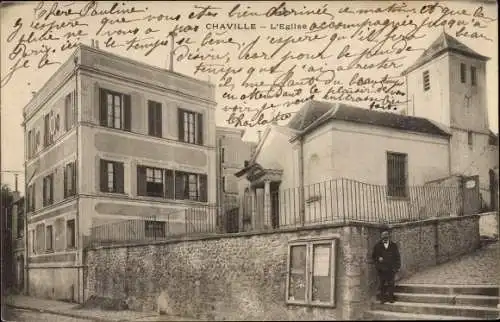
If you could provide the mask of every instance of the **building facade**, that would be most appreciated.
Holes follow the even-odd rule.
[[[96,236],[96,227],[111,223],[142,219],[140,226],[122,228],[142,236],[163,235],[176,230],[187,229],[193,219],[185,214],[187,210],[198,207],[203,210],[207,205],[216,204],[216,147],[214,87],[207,83],[173,72],[151,66],[81,44],[71,56],[36,94],[24,109],[24,125],[25,129],[28,236],[28,290],[30,295],[77,301],[83,301],[83,250],[91,235],[95,238],[119,238],[114,232]],[[195,220],[210,222],[209,214],[199,213]]]
[[[12,228],[11,226],[12,241],[13,271],[12,279],[14,280],[14,288],[19,291],[24,291],[25,283],[24,275],[25,271],[25,245],[26,241],[25,236],[25,215],[24,208],[25,198],[20,196],[19,193],[15,193],[12,209]]]
[[[216,131],[218,150],[217,162],[218,166],[217,171],[217,176],[220,186],[219,191],[222,205],[227,202],[232,203],[238,202],[238,179],[233,175],[238,171],[242,169],[246,160],[249,160],[256,146],[256,143],[242,140],[245,133],[243,129],[223,127],[217,126]]]
[[[256,216],[252,225],[259,229],[266,225],[271,227],[297,225],[302,220],[306,223],[336,221],[346,218],[367,221],[377,207],[389,217],[399,212],[408,214],[417,210],[409,207],[416,207],[415,201],[408,202],[410,187],[422,185],[432,179],[450,175],[448,145],[449,133],[425,119],[369,110],[340,104],[311,101],[303,106],[286,127],[275,125],[268,128],[247,168],[240,171],[237,175],[246,177],[250,185],[249,193],[256,202],[252,217]]]
[[[224,221],[225,231],[232,232],[240,231],[240,214],[238,210],[241,201],[241,197],[239,185],[240,181],[234,174],[242,169],[246,160],[249,160],[256,146],[256,143],[242,140],[245,133],[243,129],[223,127],[217,126],[216,130],[217,150],[217,167],[216,171],[217,181],[217,200],[224,215],[221,217]]]

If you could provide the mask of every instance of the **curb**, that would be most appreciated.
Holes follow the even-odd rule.
[[[6,306],[16,309],[20,309],[33,311],[41,313],[48,313],[50,314],[66,316],[75,318],[86,319],[98,322],[126,322],[131,320],[124,320],[108,319],[95,317],[91,317],[84,315],[62,311],[53,310],[49,309],[41,309],[24,306],[22,306],[11,304],[6,304]]]

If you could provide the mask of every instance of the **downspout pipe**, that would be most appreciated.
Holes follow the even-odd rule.
[[[78,237],[79,248],[80,248],[78,261],[83,265],[83,236],[81,233],[81,227],[79,217],[80,185],[81,180],[79,178],[82,172],[80,168],[79,145],[80,144],[79,137],[80,118],[79,117],[79,92],[78,90],[79,86],[78,81],[79,63],[79,59],[77,53],[73,59],[74,63],[75,85],[75,97],[74,102],[75,106],[74,111],[74,118],[76,118],[75,124],[76,148],[76,160],[75,164],[76,172],[76,182],[72,184],[76,185],[76,218]],[[85,300],[80,298],[81,290],[85,291],[84,290],[84,275],[85,268],[82,269],[82,277],[80,280],[80,269],[77,269],[77,283],[78,301],[81,302]],[[80,289],[80,284],[82,286]],[[81,295],[84,297],[84,294]]]
[[[305,226],[305,211],[304,190],[304,152],[303,141],[304,139],[302,135],[298,137],[299,141],[299,198],[300,212],[299,214],[301,226]]]
[[[23,215],[24,217],[24,232],[25,230],[24,237],[24,268],[25,272],[24,277],[24,287],[25,295],[29,295],[29,262],[28,258],[29,254],[29,250],[28,221],[27,211],[28,199],[28,192],[27,171],[27,160],[26,156],[28,151],[26,135],[26,124],[27,123],[23,122],[23,130],[25,138],[24,143],[25,141],[25,147],[24,178],[24,191],[25,191]]]

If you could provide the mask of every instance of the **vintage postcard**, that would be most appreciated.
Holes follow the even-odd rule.
[[[498,7],[491,1],[9,1],[1,3],[1,143],[2,319],[9,321],[76,321],[369,320],[497,319],[500,315],[498,85]]]

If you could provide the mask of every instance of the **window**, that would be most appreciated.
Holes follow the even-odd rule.
[[[222,191],[225,192],[226,192],[226,177],[224,176],[222,176],[222,181],[221,183],[222,187]]]
[[[460,66],[460,75],[461,83],[466,83],[466,65],[463,63],[461,63]]]
[[[407,197],[407,155],[405,154],[387,152],[387,169],[388,187],[387,192],[390,197]]]
[[[53,250],[53,227],[50,225],[49,224],[46,228],[46,244],[45,244],[47,252],[48,251]]]
[[[28,132],[27,139],[27,158],[30,159],[33,157],[34,153],[34,145],[35,141],[34,138],[34,134],[33,130],[31,130]]]
[[[76,234],[75,233],[75,221],[73,218],[72,220],[68,220],[66,223],[66,238],[67,248],[74,248],[76,244],[75,241]]]
[[[470,68],[471,74],[471,85],[475,86],[476,84],[477,86],[477,75],[476,68],[472,66],[471,65],[471,70]]]
[[[104,160],[100,159],[100,188],[101,192],[124,193],[124,167],[123,163]]]
[[[71,162],[66,165],[64,169],[64,198],[67,198],[71,196],[74,196],[76,192],[76,171],[75,162]]]
[[[50,115],[48,114],[47,113],[44,117],[44,147],[46,147],[50,145],[51,144],[50,125]]]
[[[24,235],[24,214],[22,210],[22,208],[21,207],[18,211],[17,216],[17,238],[22,238]]]
[[[148,167],[142,166],[137,166],[137,189],[138,187],[137,195],[142,196],[163,197],[165,198],[174,199],[174,175],[172,170],[157,168]]]
[[[30,237],[31,245],[31,251],[33,254],[36,253],[36,241],[35,230],[31,230],[30,233],[31,239]]]
[[[296,242],[289,244],[288,263],[288,271],[286,291],[286,301],[290,304],[303,304],[313,306],[326,306],[333,307],[335,304],[335,269],[336,247],[336,239],[311,240],[310,241]]]
[[[104,89],[100,89],[100,125],[112,128],[121,129],[129,131],[131,127],[131,112],[130,95],[127,95],[111,91]]]
[[[207,200],[207,175],[175,171],[175,199],[184,199],[201,201],[206,202]]]
[[[162,169],[158,169],[146,168],[146,190],[149,196],[158,196],[163,197],[164,181],[163,175],[163,171]]]
[[[148,238],[152,238],[165,237],[165,222],[159,221],[145,221],[145,237]]]
[[[468,131],[468,143],[469,147],[472,147],[473,143],[473,135],[472,131]]]
[[[35,184],[33,184],[27,187],[27,196],[26,194],[27,202],[27,212],[33,212],[35,209]]]
[[[52,204],[53,202],[53,173],[49,175],[44,177],[43,180],[43,205],[44,207]]]
[[[203,115],[199,113],[178,109],[179,140],[184,142],[202,145],[203,143]]]
[[[74,91],[66,95],[65,100],[65,130],[67,131],[74,127],[75,120],[75,111],[76,103],[75,105],[76,99],[75,93]]]
[[[423,83],[424,91],[428,91],[430,88],[430,77],[429,72],[428,70],[423,72]]]
[[[148,126],[149,130],[148,131],[149,135],[158,137],[162,137],[162,104],[157,102],[152,101],[148,101]]]
[[[221,162],[224,163],[225,161],[225,148],[221,148],[221,155],[220,159],[221,157]]]

